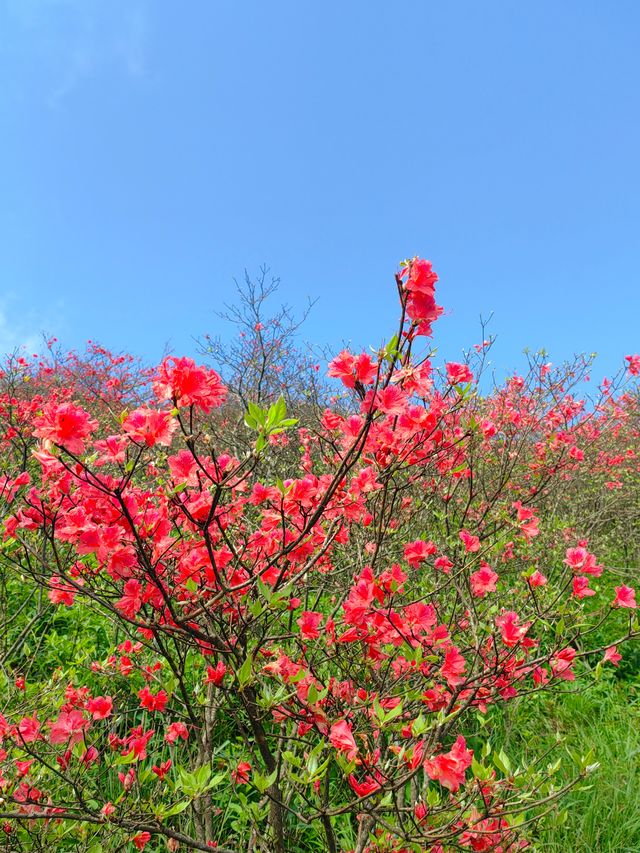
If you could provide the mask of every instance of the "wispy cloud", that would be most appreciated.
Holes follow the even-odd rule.
[[[17,56],[34,55],[39,65],[44,97],[50,107],[55,108],[67,97],[88,80],[102,71],[114,70],[132,77],[141,77],[146,71],[149,29],[149,0],[130,0],[126,3],[113,2],[113,0],[0,0],[10,33],[5,35]]]
[[[0,305],[0,361],[4,355],[19,350],[23,351],[27,354],[42,352],[44,348],[44,337],[54,334],[59,336],[65,333],[66,325],[62,318],[61,303],[48,306],[48,314],[46,319],[34,311],[25,307],[15,294],[5,294]]]

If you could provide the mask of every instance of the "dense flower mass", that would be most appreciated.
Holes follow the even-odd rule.
[[[187,358],[167,357],[155,371],[141,373],[140,394],[104,352],[107,368],[90,372],[91,383],[59,381],[52,366],[19,364],[6,372],[1,406],[3,549],[26,615],[36,599],[64,619],[91,623],[69,669],[53,665],[32,685],[29,660],[9,661],[0,724],[0,782],[9,836],[53,848],[63,843],[124,846],[184,848],[285,853],[324,848],[332,853],[405,853],[525,849],[531,829],[560,794],[546,760],[514,768],[490,734],[506,703],[549,689],[561,691],[621,664],[625,643],[639,634],[633,578],[604,564],[598,524],[612,537],[613,523],[601,505],[624,506],[640,471],[636,355],[591,403],[578,394],[586,369],[555,369],[535,358],[526,377],[514,376],[487,395],[479,389],[485,341],[467,361],[436,364],[421,342],[443,310],[435,302],[436,275],[429,261],[413,258],[396,275],[400,309],[399,332],[373,355],[342,350],[329,364],[330,402],[300,397],[290,413],[283,397],[248,402],[214,371]]]
[[[219,406],[224,402],[226,390],[219,377],[215,371],[196,365],[194,361],[188,358],[167,357],[161,364],[153,381],[153,388],[158,400],[172,400],[177,407],[195,406],[206,413]]]

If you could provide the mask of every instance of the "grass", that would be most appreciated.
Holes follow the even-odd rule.
[[[592,748],[600,767],[581,788],[574,788],[558,807],[566,810],[566,821],[560,825],[554,825],[552,820],[540,826],[532,840],[532,850],[538,853],[636,853],[640,850],[640,680],[626,681],[608,678],[587,691],[559,696],[540,695],[536,700],[506,712],[495,735],[514,762],[524,762],[554,744],[561,737],[555,757],[564,757],[557,780],[565,785],[576,773],[566,748],[583,754]]]

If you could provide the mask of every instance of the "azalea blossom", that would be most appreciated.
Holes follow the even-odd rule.
[[[349,761],[354,760],[358,752],[358,748],[353,735],[351,727],[346,720],[342,720],[332,725],[329,732],[329,738],[334,747],[339,751],[344,753]]]
[[[460,734],[449,752],[441,754],[431,759],[425,761],[424,766],[429,777],[455,793],[465,781],[466,770],[470,767],[473,759],[473,752],[466,747],[466,739]]]
[[[635,590],[629,586],[623,585],[615,588],[616,597],[612,603],[612,606],[617,607],[635,609],[637,606],[635,598]]]

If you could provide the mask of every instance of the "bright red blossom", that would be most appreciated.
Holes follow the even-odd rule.
[[[333,746],[340,752],[344,752],[348,760],[352,760],[356,757],[358,750],[351,727],[345,719],[332,725],[329,734],[329,738]]]
[[[83,453],[86,440],[97,427],[99,423],[79,406],[69,402],[63,403],[51,403],[44,407],[43,414],[35,419],[35,427],[33,434],[47,443],[52,443],[63,447],[71,453],[79,455]]]
[[[424,762],[424,766],[428,776],[453,792],[457,791],[464,782],[466,770],[470,767],[473,759],[473,752],[466,748],[466,741],[463,736],[459,736],[450,751],[437,756]]]
[[[635,598],[635,590],[628,586],[623,585],[615,588],[616,596],[611,606],[632,609],[636,609],[637,606]]]
[[[174,400],[178,408],[193,405],[206,413],[219,406],[224,402],[226,395],[226,389],[216,372],[203,366],[197,366],[192,359],[169,357],[161,363],[153,383],[154,392],[159,400]]]

